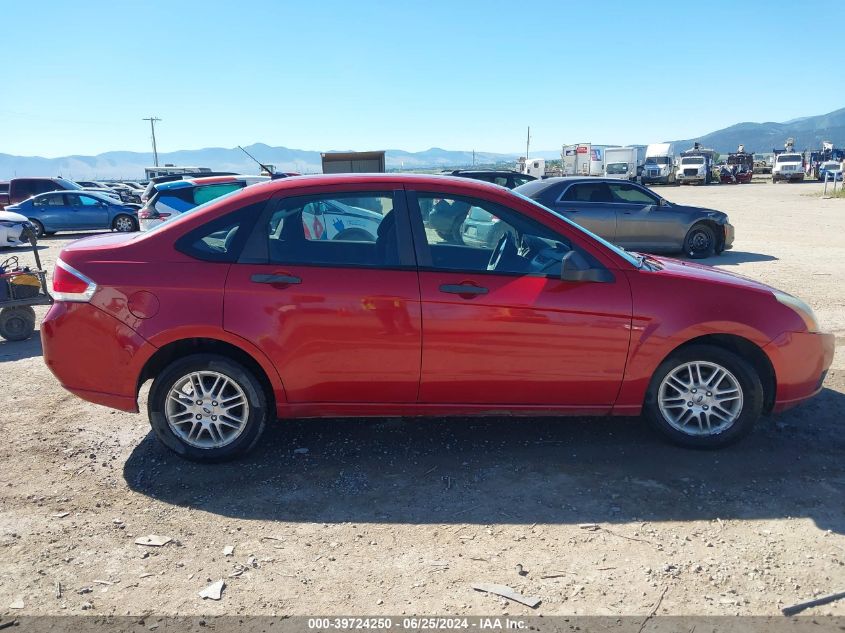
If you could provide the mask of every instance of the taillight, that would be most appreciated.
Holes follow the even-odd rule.
[[[152,208],[147,207],[140,210],[138,214],[139,219],[155,219],[166,218],[171,215],[168,213],[162,213]]]
[[[52,281],[53,297],[57,301],[80,302],[89,302],[98,287],[95,282],[60,259],[57,259]]]

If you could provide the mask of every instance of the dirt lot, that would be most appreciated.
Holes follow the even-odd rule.
[[[734,250],[709,262],[754,277],[801,296],[814,306],[824,327],[838,333],[837,359],[822,394],[808,405],[765,421],[750,440],[719,453],[693,452],[664,445],[635,420],[453,420],[305,421],[275,425],[250,458],[237,464],[203,467],[184,462],[165,451],[151,435],[144,416],[120,413],[83,402],[62,390],[41,361],[39,341],[0,344],[0,464],[0,614],[259,614],[647,614],[666,590],[658,614],[777,614],[780,606],[845,588],[845,327],[845,200],[820,200],[818,185],[748,185],[660,189],[667,198],[728,211],[738,233]],[[503,583],[543,601],[536,610],[471,590],[471,582]],[[221,601],[202,600],[197,593],[218,578],[226,581]],[[173,538],[163,547],[138,546],[133,541],[150,533]],[[67,238],[47,238],[42,254],[51,264]],[[845,615],[845,600],[810,611]]]

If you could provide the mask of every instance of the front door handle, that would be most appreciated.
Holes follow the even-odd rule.
[[[251,281],[256,283],[271,284],[283,284],[287,285],[296,284],[300,284],[302,280],[298,277],[290,275],[278,274],[255,274],[251,276]]]
[[[486,294],[489,292],[487,288],[466,284],[444,284],[439,287],[441,292],[462,295],[481,295]]]

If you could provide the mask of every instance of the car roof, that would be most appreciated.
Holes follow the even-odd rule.
[[[324,174],[296,176],[264,182],[253,185],[248,189],[264,191],[270,190],[274,192],[311,186],[321,186],[355,184],[371,184],[375,185],[402,184],[421,186],[431,186],[446,185],[487,192],[494,191],[500,193],[507,190],[500,186],[488,182],[449,175],[400,173],[368,173],[350,174]]]
[[[34,198],[38,198],[44,196],[58,194],[83,194],[114,204],[118,201],[113,197],[91,189],[84,189],[59,189],[52,191],[44,192],[31,197]]]
[[[253,180],[262,177],[258,176],[242,175],[221,175],[219,176],[213,176],[194,178],[187,178],[179,180],[156,184],[155,187],[158,191],[165,191],[195,187],[212,184],[221,184],[237,182],[241,182],[247,180]],[[269,181],[270,177],[263,177],[263,181]]]

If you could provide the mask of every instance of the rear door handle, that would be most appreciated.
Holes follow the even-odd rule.
[[[301,283],[301,278],[295,276],[279,274],[255,274],[251,276],[251,281],[256,283],[271,284],[284,284],[288,285]]]
[[[489,292],[487,288],[466,284],[444,284],[439,287],[440,291],[446,293],[462,295],[481,295],[486,294]]]

